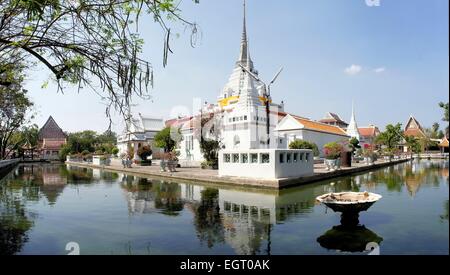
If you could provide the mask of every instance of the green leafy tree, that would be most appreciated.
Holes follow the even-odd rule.
[[[426,136],[431,139],[440,139],[444,137],[444,133],[440,130],[439,129],[440,125],[438,124],[440,123],[434,122],[431,128],[426,128],[425,131]]]
[[[376,140],[377,144],[379,144],[385,146],[388,151],[391,152],[397,147],[402,140],[403,138],[401,126],[400,122],[395,125],[389,124],[386,127],[385,131],[380,133],[377,137]]]
[[[6,86],[4,85],[0,85],[0,159],[6,159],[12,152],[11,150],[17,147],[21,140],[15,140],[15,143],[12,143],[13,137],[22,126],[27,123],[34,117],[32,116],[27,116],[33,105],[32,101],[29,98],[26,90],[22,89],[22,80],[21,69],[17,67],[9,67],[11,71],[17,75],[11,78],[6,78],[4,74],[0,74],[0,78],[7,82],[11,82],[12,84]],[[2,63],[0,59],[0,68]]]
[[[113,154],[118,151],[116,144],[116,133],[108,131],[102,134],[98,134],[97,132],[90,130],[86,130],[80,132],[70,133],[68,134],[67,143],[60,149],[59,157],[61,160],[65,160],[68,154],[75,154],[80,153],[84,151],[89,153],[106,154]]]
[[[439,105],[443,110],[444,111],[444,115],[442,119],[443,121],[447,122],[446,133],[447,137],[449,134],[449,128],[448,124],[449,120],[449,103],[440,102]]]
[[[219,117],[211,116],[209,114],[195,119],[200,122],[200,127],[194,127],[194,134],[195,138],[199,141],[200,149],[205,160],[201,167],[209,167],[218,168],[218,155],[222,145],[221,140],[220,134],[221,124],[221,120]]]
[[[405,139],[405,143],[408,149],[408,150],[411,154],[414,153],[420,153],[420,150],[421,146],[417,138],[416,138],[412,136],[405,136],[404,139]]]
[[[143,40],[139,35],[140,19],[145,16],[145,28],[150,28],[149,23],[151,19],[164,31],[163,48],[163,66],[167,64],[168,54],[172,52],[169,44],[172,36],[170,21],[192,29],[191,44],[195,44],[196,25],[182,18],[176,0],[88,0],[78,1],[44,0],[40,1],[30,0],[0,1],[0,52],[16,51],[24,56],[30,64],[36,64],[49,70],[58,86],[58,91],[68,85],[76,85],[78,89],[89,88],[99,93],[108,102],[106,112],[109,117],[113,107],[126,117],[132,95],[148,98],[148,85],[153,86],[153,71],[150,62],[142,58]]]
[[[139,157],[143,160],[144,160],[148,159],[146,158],[152,155],[152,151],[150,147],[151,146],[142,146],[138,149],[138,153]]]
[[[155,135],[154,140],[155,145],[160,148],[163,148],[165,153],[172,152],[173,152],[181,138],[181,134],[179,129],[177,128],[166,127]]]
[[[312,142],[310,142],[303,140],[296,139],[289,144],[289,149],[309,149],[313,151],[314,156],[319,156],[319,152],[318,148],[316,144]]]
[[[349,141],[349,146],[351,147],[352,151],[353,152],[357,151],[356,150],[361,148],[359,140],[355,137],[352,137]]]

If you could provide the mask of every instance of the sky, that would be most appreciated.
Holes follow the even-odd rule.
[[[355,105],[356,120],[359,126],[376,125],[383,129],[386,124],[399,122],[405,124],[411,114],[425,127],[429,127],[435,122],[439,122],[444,129],[443,112],[438,106],[439,101],[449,101],[449,73],[448,0],[247,0],[247,30],[251,56],[262,79],[269,81],[282,65],[284,69],[271,90],[274,102],[284,101],[287,112],[317,120],[323,118],[327,112],[335,112],[348,122],[351,116],[352,100]],[[197,4],[190,0],[183,0],[180,5],[183,17],[198,24],[201,35],[195,47],[190,46],[190,31],[180,24],[171,23],[172,33],[178,33],[171,40],[171,50],[167,67],[162,66],[164,32],[148,16],[141,21],[140,34],[145,42],[143,58],[150,61],[154,68],[155,86],[150,92],[152,100],[135,99],[134,113],[167,119],[192,112],[194,98],[214,103],[232,71],[238,57],[242,30],[242,0],[202,0]],[[49,78],[50,72],[43,67],[36,67],[29,75],[25,86],[35,103],[36,118],[32,122],[42,126],[51,114],[63,130],[71,132],[89,129],[102,132],[107,129],[109,122],[105,115],[105,105],[97,94],[89,90],[82,90],[79,94],[75,88],[67,88],[64,94],[56,93],[56,86],[51,83],[45,88],[40,87]],[[123,124],[119,115],[113,115],[113,130],[120,132]]]

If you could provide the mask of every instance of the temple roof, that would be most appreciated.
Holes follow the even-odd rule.
[[[360,135],[360,136],[365,137],[375,137],[379,131],[378,127],[374,126],[370,126],[366,127],[360,127],[358,128]]]
[[[411,115],[405,127],[404,131],[404,135],[407,136],[422,137],[426,137],[426,135],[422,127],[418,121],[412,116]]]
[[[328,112],[324,118],[318,121],[325,123],[328,122],[339,122],[345,124],[349,124],[347,123],[339,117],[340,116],[336,114],[331,112]]]
[[[337,135],[348,137],[345,131],[340,127],[322,123],[317,121],[315,121],[302,117],[291,114],[280,113],[279,116],[283,116],[283,118],[280,122],[276,128],[276,131],[281,131],[285,130],[282,125],[283,124],[282,120],[289,119],[293,119],[297,124],[295,128],[308,130],[320,132]],[[294,128],[288,128],[291,130]]]
[[[38,136],[39,140],[48,139],[65,139],[67,136],[54,120],[52,116],[50,116],[47,121],[44,125],[39,131]]]
[[[449,142],[447,138],[448,137],[444,137],[441,142],[440,142],[438,146],[441,147],[447,147],[448,149],[449,145]]]

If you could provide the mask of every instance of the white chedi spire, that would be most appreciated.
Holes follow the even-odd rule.
[[[354,104],[352,101],[352,114],[350,122],[346,132],[350,137],[354,137],[360,140],[360,136],[358,128],[356,121],[354,109]]]
[[[243,2],[243,26],[239,57],[236,62],[235,67],[227,83],[224,87],[220,96],[219,95],[219,100],[225,99],[233,96],[238,97],[241,104],[247,106],[254,105],[258,105],[259,101],[259,93],[258,88],[261,84],[241,68],[241,65],[245,67],[253,73],[257,74],[250,56],[250,55],[246,24],[246,3],[245,0]]]

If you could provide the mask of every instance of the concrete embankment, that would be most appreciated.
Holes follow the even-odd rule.
[[[177,168],[177,172],[161,172],[158,166],[143,167],[139,166],[135,166],[131,168],[124,168],[118,165],[100,166],[88,163],[72,162],[66,162],[66,164],[76,166],[102,169],[111,171],[124,173],[142,177],[146,177],[171,181],[185,181],[202,184],[211,185],[230,185],[238,187],[258,188],[269,189],[281,189],[339,177],[344,176],[361,173],[409,161],[411,159],[399,159],[390,161],[379,161],[372,165],[356,164],[352,167],[345,167],[336,171],[327,171],[323,164],[316,164],[314,168],[314,175],[305,177],[270,180],[265,180],[249,178],[233,177],[219,177],[217,170],[205,170],[198,168]]]
[[[20,162],[20,159],[9,159],[7,160],[0,160],[0,180],[5,175],[14,167]]]

